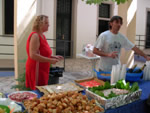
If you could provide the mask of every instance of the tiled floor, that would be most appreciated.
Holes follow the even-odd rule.
[[[82,59],[67,59],[66,62],[65,72],[63,73],[63,77],[60,77],[59,82],[60,83],[64,83],[72,81],[78,79],[87,78],[85,77],[90,77],[91,75],[91,62],[88,60],[84,59],[80,58]],[[14,76],[7,76],[3,77],[0,77],[0,92],[7,93],[9,93],[15,91],[15,90],[10,88],[14,85],[15,85],[15,80]],[[56,65],[53,66],[58,66],[63,67],[63,61],[61,62]],[[140,68],[143,64],[143,62],[134,62],[137,63]],[[97,67],[97,64],[96,65]]]

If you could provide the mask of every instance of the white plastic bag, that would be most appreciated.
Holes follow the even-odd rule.
[[[84,46],[83,44],[82,54],[83,54],[89,57],[94,57],[97,56],[93,53],[93,49],[95,47],[91,44],[85,44]]]

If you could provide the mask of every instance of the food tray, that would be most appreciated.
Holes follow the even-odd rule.
[[[8,98],[0,98],[0,105],[10,106],[9,107],[10,111],[13,112],[17,112],[18,110],[18,112],[22,110],[21,106],[17,104],[13,101]]]
[[[22,104],[22,100],[23,101],[27,99],[30,99],[38,97],[37,94],[31,91],[16,91],[14,92],[13,92],[9,94],[8,93],[8,98],[13,101],[19,104]]]
[[[141,89],[138,90],[134,92],[126,94],[127,95],[119,95],[119,96],[108,99],[106,99],[92,92],[87,89],[86,90],[86,95],[91,98],[95,99],[106,109],[111,108],[115,108],[123,105],[128,104],[139,99],[141,95],[142,91]]]
[[[142,74],[143,76],[143,71],[140,73],[126,73],[126,81],[135,82],[141,80]],[[94,68],[94,70],[97,74],[97,78],[103,80],[108,80],[109,81],[111,77],[110,74],[111,76],[111,72],[100,71],[96,71]],[[140,68],[136,68],[134,71],[138,69]],[[128,69],[127,68],[127,70],[128,70]],[[104,77],[104,75],[105,75],[105,76]]]
[[[8,106],[4,105],[0,105],[0,113],[10,113],[10,110]]]
[[[99,85],[104,85],[104,81],[101,80],[96,78],[97,77],[93,77],[89,78],[83,79],[74,80],[74,81],[76,84],[84,89],[89,88],[81,85],[80,84],[80,83],[88,81],[94,80],[99,83],[101,84]]]
[[[75,84],[70,82],[69,83],[61,84],[51,85],[39,86],[35,86],[41,91],[39,92],[43,92],[45,94],[53,93],[57,93],[71,91],[81,91],[84,89],[82,88],[81,88]]]
[[[49,105],[54,107],[49,109],[51,109],[60,108],[57,106],[61,106],[66,107],[71,105],[72,107],[75,106],[77,107],[78,105],[76,104],[80,103],[80,106],[84,106],[83,105],[87,106],[91,105],[92,107],[89,109],[95,109],[95,107],[93,106],[97,105],[102,111],[98,113],[103,113],[105,112],[103,107],[96,101],[95,100],[95,104],[89,104],[89,101],[93,101],[93,100],[86,98],[88,97],[79,93],[78,92],[78,96],[76,91],[74,91],[72,92],[64,92],[58,93],[56,94],[52,93],[48,95],[45,95],[39,99],[30,100],[28,100],[24,101],[23,106],[28,113],[31,113],[34,108],[35,107],[39,106],[34,104],[38,104],[36,103],[38,100],[42,101],[39,103],[43,105],[44,104],[48,107],[50,107],[46,105]],[[71,102],[76,102],[72,100],[78,100],[78,103],[71,104],[73,103]],[[58,95],[61,96],[63,95],[63,98],[60,98],[59,100]],[[63,112],[59,109],[56,109],[60,111],[58,111],[59,113]],[[51,97],[52,99],[53,97],[54,101],[50,99]],[[43,106],[41,109],[45,109]],[[72,98],[70,101],[70,97]],[[56,97],[58,99],[55,99]],[[69,112],[64,112],[67,113]],[[54,104],[55,103],[57,104]],[[64,111],[64,108],[63,109]]]

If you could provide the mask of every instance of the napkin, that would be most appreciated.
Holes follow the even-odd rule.
[[[111,77],[111,81],[110,79],[111,83],[112,84],[113,84],[117,82],[118,80],[125,79],[126,71],[126,64],[121,65],[119,64],[115,65],[112,66]]]
[[[146,61],[146,67],[144,68],[143,75],[143,80],[150,80],[150,61]]]

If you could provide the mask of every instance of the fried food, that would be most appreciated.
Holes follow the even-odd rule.
[[[39,98],[33,98],[35,99],[25,101],[24,104],[26,108],[29,111],[33,113],[41,113],[39,112],[46,113],[87,113],[96,113],[104,111],[104,109],[96,105],[96,104],[95,100],[88,100],[87,96],[83,95],[80,93],[74,91],[72,92],[54,93],[53,94],[45,95],[42,97],[38,99]]]

